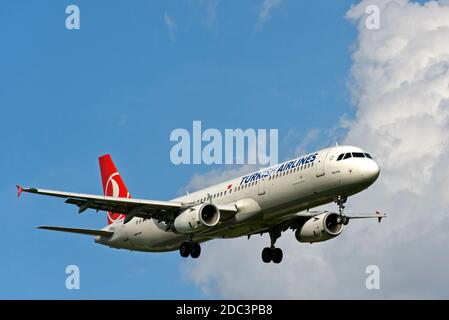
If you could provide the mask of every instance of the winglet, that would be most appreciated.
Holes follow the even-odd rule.
[[[16,185],[18,191],[17,192],[17,197],[21,197],[19,196],[21,195],[23,191],[23,187],[19,185]]]
[[[383,217],[383,215],[378,211],[376,211],[376,214],[379,215],[378,219],[378,223],[380,223]]]

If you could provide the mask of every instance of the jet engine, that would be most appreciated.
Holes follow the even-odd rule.
[[[337,222],[338,220],[339,214],[335,213],[327,212],[329,213],[323,213],[307,220],[302,227],[296,230],[295,235],[296,239],[300,242],[307,242],[309,243],[325,241],[333,238],[337,236],[342,232],[343,228],[343,224]]]
[[[207,204],[202,204],[191,207],[180,213],[175,219],[173,225],[174,231],[178,233],[191,233],[196,231],[201,228],[213,227],[213,226],[217,225],[220,219],[220,210],[214,205],[209,203]]]

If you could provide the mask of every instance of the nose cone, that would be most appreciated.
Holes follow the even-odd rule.
[[[367,182],[373,183],[378,177],[380,173],[380,169],[378,165],[374,160],[369,160],[371,161],[366,161],[363,165],[361,169],[361,174],[364,180],[369,181]]]

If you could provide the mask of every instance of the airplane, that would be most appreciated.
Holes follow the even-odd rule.
[[[201,243],[214,239],[225,239],[269,233],[271,246],[263,248],[261,256],[264,263],[280,263],[283,258],[283,251],[274,244],[288,228],[295,231],[296,240],[302,243],[314,243],[333,239],[342,233],[344,227],[351,219],[377,218],[379,223],[386,215],[377,211],[372,214],[348,215],[344,213],[345,204],[348,198],[366,189],[376,181],[380,173],[379,167],[370,154],[357,147],[349,146],[336,146],[321,150],[226,181],[168,201],[137,199],[132,198],[110,155],[99,156],[99,163],[104,195],[84,194],[23,187],[17,184],[18,198],[24,192],[63,198],[67,204],[77,205],[79,214],[90,209],[107,212],[108,225],[100,230],[74,228],[51,226],[41,226],[37,228],[94,236],[96,243],[113,248],[147,252],[165,252],[179,250],[181,257],[199,258],[201,251]],[[337,206],[338,211],[311,210],[316,207],[335,202]]]

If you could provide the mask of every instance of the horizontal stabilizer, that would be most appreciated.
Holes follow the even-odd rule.
[[[37,229],[42,229],[56,231],[74,233],[87,235],[96,236],[101,236],[106,237],[110,236],[114,233],[112,232],[100,230],[85,229],[73,228],[62,227],[48,226],[41,226]]]

